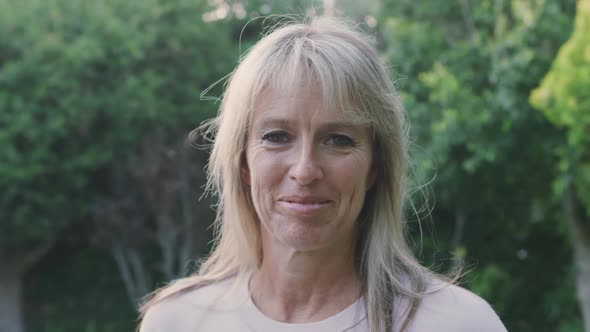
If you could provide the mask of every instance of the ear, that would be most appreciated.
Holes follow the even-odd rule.
[[[242,182],[247,186],[250,186],[250,181],[251,183],[250,177],[250,173],[247,161],[245,157],[242,159],[240,174]]]

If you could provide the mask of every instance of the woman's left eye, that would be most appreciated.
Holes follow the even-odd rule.
[[[327,140],[327,143],[332,145],[344,147],[345,146],[354,146],[354,141],[349,137],[345,135],[333,134],[335,135],[330,135]]]

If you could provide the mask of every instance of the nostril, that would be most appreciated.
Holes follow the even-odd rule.
[[[297,181],[302,184],[309,184],[314,182],[322,178],[323,174],[321,168],[315,166],[309,165],[305,165],[307,166],[302,166],[294,168],[290,174],[291,178]]]
[[[317,161],[313,146],[300,146],[298,152],[292,157],[295,157],[294,163],[291,168],[289,175],[292,179],[303,185],[307,185],[313,183],[322,178],[323,174],[321,166]]]

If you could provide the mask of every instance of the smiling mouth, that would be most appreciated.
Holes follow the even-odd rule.
[[[332,201],[328,200],[321,200],[311,199],[307,200],[293,199],[283,199],[278,201],[279,205],[286,209],[289,213],[299,215],[312,215],[321,212],[325,209],[331,205]]]
[[[299,204],[303,205],[307,205],[326,204],[331,202],[328,200],[307,201],[302,201],[287,199],[283,199],[285,200],[281,200],[281,201],[289,203]]]

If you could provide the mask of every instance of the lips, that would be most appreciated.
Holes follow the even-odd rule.
[[[283,197],[278,200],[279,205],[286,209],[290,213],[298,215],[312,215],[321,212],[325,209],[331,205],[332,201],[328,199],[322,197],[312,196],[286,196],[288,197]]]
[[[279,201],[302,204],[319,204],[328,203],[332,201],[328,199],[323,197],[317,196],[285,196],[280,198],[279,197]]]

